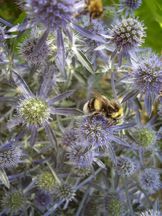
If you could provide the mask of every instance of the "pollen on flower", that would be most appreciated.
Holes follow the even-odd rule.
[[[148,147],[155,143],[156,139],[156,132],[153,130],[149,128],[144,127],[142,128],[138,128],[134,131],[132,133],[133,138],[134,138],[136,143],[140,146],[144,147]]]
[[[123,208],[122,205],[121,201],[118,197],[117,195],[112,193],[113,194],[108,194],[104,199],[105,207],[107,211],[110,216],[120,216],[122,213]]]
[[[50,113],[48,105],[46,102],[39,98],[33,97],[35,98],[28,98],[21,101],[18,107],[18,111],[20,116],[27,125],[32,125],[39,126],[43,124],[48,121],[50,117]]]
[[[111,31],[112,41],[116,46],[118,50],[122,50],[125,54],[133,48],[135,48],[139,46],[144,42],[145,34],[145,28],[143,23],[137,20],[139,19],[135,18],[123,18],[119,23],[114,26],[113,27]]]
[[[37,179],[37,183],[38,187],[44,191],[45,191],[49,192],[53,190],[57,183],[56,179],[55,178],[51,172],[46,171],[44,172],[43,172],[39,175]]]
[[[17,214],[21,209],[22,211],[25,205],[26,201],[24,194],[20,191],[14,191],[12,192],[6,193],[2,200],[2,206],[11,214]]]
[[[43,62],[47,59],[49,53],[49,49],[47,44],[46,43],[42,43],[44,44],[38,49],[36,49],[36,47],[38,43],[39,39],[37,38],[29,38],[23,42],[20,46],[20,53],[28,63],[35,65],[41,64]]]
[[[74,189],[70,184],[66,183],[61,183],[63,184],[59,185],[55,188],[55,192],[58,199],[60,200],[71,201],[73,198],[74,200],[75,195],[75,191]]]

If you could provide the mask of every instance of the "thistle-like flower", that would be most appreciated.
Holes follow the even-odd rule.
[[[71,21],[74,11],[74,5],[76,0],[70,0],[72,1],[66,0],[26,0],[26,4],[25,7],[29,16],[29,17],[33,17],[34,21],[38,23],[42,23],[43,25],[52,29],[56,29],[58,27],[64,27],[67,23],[70,19]]]
[[[154,193],[155,192],[161,187],[160,176],[158,171],[154,169],[150,168],[145,169],[143,172],[141,172],[139,179],[141,187],[145,190],[150,193]]]
[[[125,9],[129,11],[135,10],[140,7],[141,3],[142,5],[142,0],[120,0],[120,5],[121,9]]]
[[[145,36],[146,36],[145,32],[145,28],[143,23],[141,22],[136,18],[131,18],[124,18],[114,26],[112,26],[111,32],[110,36],[111,36],[110,42],[114,43],[115,45],[115,50],[113,54],[113,57],[117,52],[119,55],[119,62],[121,65],[122,56],[125,55],[130,55],[131,50],[140,46],[141,46],[144,41]]]
[[[10,215],[20,215],[21,212],[24,208],[26,204],[26,200],[24,194],[20,191],[14,191],[6,193],[2,199],[2,205],[5,210],[6,208],[6,210],[9,214]]]
[[[139,94],[144,96],[144,100],[145,108],[148,114],[150,115],[152,110],[152,106],[155,100],[159,95],[161,90],[162,90],[162,63],[159,57],[155,54],[153,52],[149,51],[148,53],[133,61],[132,60],[133,68],[132,66],[133,71],[130,75],[130,79],[132,91],[132,92],[136,91],[135,92],[137,96]],[[128,94],[132,96],[134,96],[133,94],[131,95],[130,93]],[[124,98],[127,98],[127,94],[126,97]]]
[[[127,124],[118,125],[114,125],[113,126],[114,122],[110,120],[112,119],[108,119],[103,116],[104,115],[97,115],[87,116],[83,118],[79,125],[78,130],[80,133],[81,137],[82,137],[86,140],[92,145],[96,147],[102,147],[109,148],[109,142],[110,144],[113,140],[114,141],[118,143],[124,143],[124,141],[120,140],[118,137],[118,132],[123,129],[127,127]]]
[[[67,201],[68,202],[74,199],[75,195],[75,190],[72,185],[71,185],[67,183],[62,183],[58,185],[55,189],[55,193],[57,197],[57,199],[64,201]]]
[[[123,208],[121,201],[117,195],[112,193],[113,194],[109,194],[104,197],[104,205],[105,209],[108,214],[108,215],[113,216],[120,216],[122,214]]]
[[[140,127],[138,128],[134,128],[136,129],[132,130],[131,135],[135,141],[138,145],[144,147],[144,148],[151,147],[154,143],[155,145],[156,137],[157,139],[156,133],[153,129],[146,127]]]
[[[72,145],[68,152],[68,155],[69,161],[74,167],[83,168],[91,168],[93,163],[96,161],[96,156],[98,155],[94,148],[87,141],[83,140],[81,140]]]
[[[21,149],[18,145],[17,147],[16,144],[12,141],[9,142],[4,145],[0,146],[0,168],[11,168],[18,165],[21,161],[21,158],[23,154]]]
[[[115,167],[118,174],[122,176],[130,176],[135,173],[135,172],[137,169],[137,163],[135,162],[130,158],[123,156],[121,156],[117,158],[117,160],[116,167]]]
[[[78,138],[78,133],[76,129],[74,128],[67,130],[64,132],[61,144],[63,147],[63,148],[68,149],[69,149],[71,145],[75,144],[75,143]]]
[[[69,91],[59,95],[55,96],[52,98],[48,98],[47,95],[52,86],[53,80],[53,70],[52,72],[50,71],[49,77],[45,76],[44,80],[42,83],[39,93],[35,96],[30,90],[25,82],[18,74],[14,72],[13,77],[14,80],[16,85],[17,85],[20,90],[22,94],[22,96],[18,103],[17,108],[17,112],[19,116],[15,121],[15,125],[21,124],[21,123],[27,126],[27,128],[31,129],[32,132],[31,143],[32,146],[35,142],[37,134],[37,131],[39,127],[44,127],[49,138],[51,142],[55,145],[56,141],[54,134],[51,128],[49,123],[52,118],[52,115],[73,115],[82,114],[79,110],[71,108],[59,108],[53,107],[53,104],[71,95],[72,95],[73,91]]]
[[[95,116],[88,116],[84,117],[80,125],[79,130],[82,136],[91,144],[95,146],[100,146],[102,147],[107,145],[108,139],[107,140],[108,135],[107,130],[108,126],[107,119],[105,118],[101,115],[97,115]]]
[[[39,49],[37,49],[37,45],[39,41],[39,38],[29,38],[23,42],[20,46],[20,53],[29,64],[37,65],[43,63],[47,59],[49,52],[48,46],[45,41]]]
[[[138,216],[162,216],[162,212],[161,212],[158,210],[147,210],[147,211],[140,213],[140,215]]]
[[[37,191],[35,195],[35,199],[34,203],[37,208],[42,212],[44,212],[46,208],[47,209],[48,208],[52,201],[52,197],[51,196],[48,192],[42,191],[38,191],[38,193]]]
[[[57,182],[55,178],[51,172],[45,171],[41,173],[37,178],[37,185],[40,189],[44,191],[51,192],[57,184]]]

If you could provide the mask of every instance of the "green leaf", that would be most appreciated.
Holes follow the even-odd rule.
[[[156,52],[160,53],[162,50],[162,45],[161,40],[162,34],[162,30],[161,26],[162,22],[162,7],[161,0],[143,0],[143,2],[140,8],[136,11],[136,15],[141,19],[139,20],[143,20],[145,25],[147,28],[146,30],[147,36],[145,40],[144,47],[150,47]]]

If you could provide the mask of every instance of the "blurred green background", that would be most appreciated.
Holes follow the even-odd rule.
[[[139,19],[144,21],[144,23],[147,28],[146,33],[147,31],[147,37],[145,41],[144,47],[151,47],[155,52],[162,53],[162,0],[143,0],[141,7],[137,10],[136,9],[135,15],[139,17]],[[0,17],[1,17],[14,24],[15,24],[21,21],[24,17],[24,12],[22,12],[20,8],[17,3],[16,5],[16,0],[0,0]],[[116,4],[120,3],[119,2],[118,0],[103,0],[105,6],[110,6]]]

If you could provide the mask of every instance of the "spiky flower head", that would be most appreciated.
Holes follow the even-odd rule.
[[[65,149],[69,149],[71,145],[73,145],[76,141],[78,138],[78,134],[77,130],[74,129],[76,128],[71,128],[73,129],[66,130],[63,135],[62,141],[62,145]]]
[[[60,200],[67,201],[72,201],[70,200],[74,199],[75,195],[75,191],[73,187],[71,187],[73,186],[67,183],[62,183],[60,184],[55,188],[55,192],[58,199]]]
[[[28,98],[21,100],[17,109],[20,116],[23,120],[25,124],[30,125],[39,126],[44,124],[47,123],[50,118],[50,113],[48,105],[44,100],[38,97],[32,97]]]
[[[2,204],[3,208],[7,210],[10,214],[10,215],[19,213],[25,206],[26,202],[26,200],[24,194],[20,191],[11,191],[13,192],[6,193],[2,199]]]
[[[140,128],[136,128],[133,132],[132,130],[132,134],[131,134],[135,141],[139,146],[145,147],[149,147],[153,145],[155,143],[156,139],[156,133],[153,129],[146,127],[138,127]]]
[[[135,90],[136,89],[138,89],[141,94],[149,94],[153,93],[158,96],[162,88],[162,63],[160,59],[157,55],[150,51],[148,53],[137,60],[137,62],[134,61],[133,64],[132,80],[133,80]]]
[[[55,185],[56,187],[57,182],[55,178],[51,172],[47,171],[43,171],[37,178],[37,186],[44,191],[51,192],[53,190],[54,190]]]
[[[160,176],[158,171],[154,169],[150,168],[145,169],[143,172],[141,172],[139,179],[141,187],[145,190],[150,193],[154,193],[155,192],[161,187]]]
[[[42,23],[44,26],[49,27],[53,29],[57,27],[64,26],[67,22],[67,21],[72,19],[72,16],[74,12],[74,8],[75,0],[70,0],[72,1],[66,0],[26,0],[26,8],[29,15],[29,17],[33,17],[34,21],[38,23]]]
[[[48,208],[51,202],[52,202],[52,198],[50,194],[48,192],[44,191],[38,191],[37,193],[36,191],[35,198],[35,204],[38,209],[42,211],[43,211],[47,208]]]
[[[112,39],[111,40],[115,45],[118,51],[122,52],[127,54],[130,50],[139,46],[144,42],[145,34],[145,28],[143,23],[141,22],[136,18],[123,18],[119,23],[112,27],[111,34]]]
[[[162,216],[162,213],[158,210],[147,210],[147,211],[140,213],[140,215],[138,216]]]
[[[69,161],[74,167],[83,168],[90,168],[94,162],[97,154],[95,150],[90,144],[83,140],[77,142],[73,145],[72,145],[68,152],[68,155]]]
[[[123,156],[121,156],[117,158],[117,162],[115,167],[118,174],[122,176],[130,176],[135,173],[136,169],[137,169],[137,165],[136,162],[131,159],[131,158]]]
[[[125,8],[129,10],[135,10],[140,7],[140,6],[142,2],[142,0],[120,0],[120,6],[123,8]]]
[[[39,41],[39,38],[28,38],[21,44],[20,45],[20,53],[25,60],[30,64],[33,65],[37,65],[43,63],[44,63],[47,58],[49,53],[49,49],[47,44],[48,43],[44,42],[41,47],[40,45],[38,49],[37,46],[37,45]]]
[[[80,128],[79,128],[81,135],[82,136],[90,143],[95,146],[102,146],[100,147],[106,146],[107,142],[107,135],[108,137],[107,129],[108,125],[107,123],[107,119],[105,118],[101,115],[97,115],[93,116],[88,116],[84,117],[80,125]]]
[[[21,158],[23,154],[22,151],[19,146],[16,146],[15,143],[10,142],[0,147],[0,168],[11,168],[18,165],[18,163],[22,162],[21,161]]]
[[[119,198],[116,194],[111,193],[111,194],[106,195],[104,198],[104,202],[105,208],[108,214],[108,215],[113,216],[120,216],[123,210],[122,204],[120,199]]]

